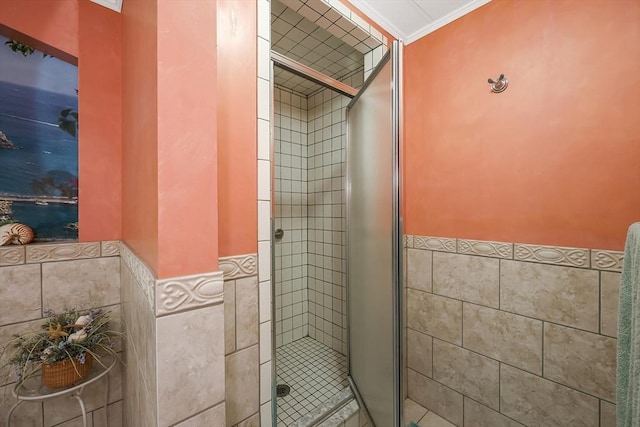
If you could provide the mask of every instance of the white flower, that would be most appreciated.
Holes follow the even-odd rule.
[[[84,328],[76,332],[69,335],[67,341],[69,344],[74,343],[80,343],[87,339],[87,334]]]
[[[77,325],[86,326],[90,321],[90,320],[89,316],[85,315],[81,316],[76,320],[75,325]]]

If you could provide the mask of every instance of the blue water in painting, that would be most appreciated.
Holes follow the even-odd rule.
[[[60,112],[69,107],[77,111],[77,97],[38,89],[0,81],[0,129],[19,149],[0,149],[0,193],[6,193],[24,195],[35,195],[32,185],[34,180],[51,177],[57,182],[66,181],[77,185],[78,165],[78,146],[77,139],[63,131],[56,125]],[[36,205],[32,202],[13,202],[13,220],[30,225],[36,232],[37,238],[42,240],[59,239],[77,239],[77,231],[68,229],[67,225],[78,221],[78,205],[51,203],[47,206]],[[54,192],[50,195],[58,195]]]

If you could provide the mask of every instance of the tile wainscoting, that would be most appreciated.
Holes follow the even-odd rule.
[[[617,306],[623,252],[577,248],[570,248],[419,236],[405,236],[406,263],[407,369],[408,397],[457,426],[507,427],[526,426],[575,426],[614,427]]]
[[[57,311],[74,307],[81,310],[98,307],[111,311],[114,318],[114,328],[119,329],[121,312],[119,242],[115,241],[103,242],[43,244],[0,247],[0,348],[12,340],[12,334],[25,332],[30,329],[39,328],[45,317],[42,310],[51,309]],[[75,399],[61,398],[41,403],[24,403],[12,414],[12,426],[54,427],[71,427],[81,422],[79,405]],[[110,427],[122,427],[123,399],[122,370],[119,365],[110,373],[109,413]],[[84,395],[89,421],[94,427],[103,426],[104,408],[104,394],[103,383],[99,382],[85,390]],[[0,374],[0,422],[4,423],[6,414],[15,401],[10,392],[16,381],[6,370]],[[0,358],[0,367],[7,361]]]

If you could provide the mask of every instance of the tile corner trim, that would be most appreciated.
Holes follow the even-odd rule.
[[[122,261],[129,269],[139,285],[140,285],[146,297],[151,309],[153,310],[155,305],[155,276],[149,267],[123,242],[120,245],[120,256]]]
[[[206,306],[214,305],[222,303],[224,298],[223,285],[223,271],[214,272],[162,279],[156,280],[156,315],[160,316]]]
[[[242,255],[238,255],[219,258],[219,269],[223,272],[224,280],[230,280],[257,275],[257,254],[244,254]]]

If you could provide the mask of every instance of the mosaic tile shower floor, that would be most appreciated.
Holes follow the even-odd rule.
[[[294,426],[297,420],[331,397],[338,393],[348,386],[347,373],[347,361],[345,356],[310,337],[306,337],[277,348],[276,353],[276,371],[277,383],[289,385],[291,389],[289,395],[277,398],[277,412],[278,426]]]

